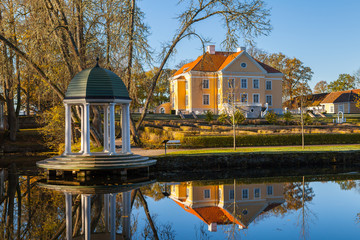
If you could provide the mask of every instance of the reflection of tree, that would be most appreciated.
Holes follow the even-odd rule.
[[[272,213],[276,215],[283,215],[288,212],[291,211],[295,211],[299,209],[303,206],[303,200],[306,202],[311,202],[313,198],[315,195],[312,187],[308,186],[310,184],[305,182],[304,186],[302,182],[293,182],[291,183],[285,183],[284,186],[284,195],[285,203],[271,210]]]
[[[204,224],[200,224],[198,228],[196,225],[194,226],[195,230],[195,235],[197,240],[206,240],[210,239],[210,236],[208,234],[208,230],[206,229]]]
[[[342,191],[343,190],[350,190],[357,187],[357,184],[355,180],[347,180],[343,181],[336,181],[336,183],[338,183]]]
[[[163,239],[175,239],[175,233],[170,223],[160,224],[156,224],[156,216],[151,215],[150,212],[146,199],[142,193],[143,189],[146,189],[148,194],[149,194],[156,197],[157,199],[159,196],[159,191],[161,194],[161,187],[158,183],[156,184],[152,184],[157,186],[153,187],[141,187],[143,188],[137,190],[136,195],[137,198],[144,209],[146,217],[147,217],[147,221],[143,230],[141,230],[141,235],[142,239],[156,239],[154,240]]]

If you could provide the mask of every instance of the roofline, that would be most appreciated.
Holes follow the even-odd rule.
[[[227,64],[228,65],[219,71],[223,71],[225,70],[237,59],[244,54],[249,58],[251,62],[252,62],[265,74],[269,73],[256,61],[256,60],[245,51],[243,50],[242,52],[229,63]]]
[[[68,97],[66,98],[64,98],[63,102],[69,104],[89,103],[102,103],[100,104],[109,103],[130,103],[132,100],[129,98],[107,98],[103,97],[93,98],[75,97],[70,98]]]

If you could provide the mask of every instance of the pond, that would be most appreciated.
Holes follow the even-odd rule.
[[[181,176],[162,177],[160,182],[150,176],[138,176],[115,179],[103,179],[99,178],[83,181],[44,178],[35,171],[24,171],[14,166],[0,170],[0,214],[0,239],[64,239],[68,238],[81,239],[87,228],[92,237],[99,239],[110,239],[112,226],[117,239],[290,239],[358,239],[360,235],[360,174],[355,171],[337,171],[330,174],[299,175],[297,170],[286,176],[267,177],[229,178],[225,179],[203,176],[201,180],[189,178],[185,181],[177,181]],[[66,223],[72,228],[66,228]]]

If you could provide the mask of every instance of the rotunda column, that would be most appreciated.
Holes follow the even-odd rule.
[[[122,105],[122,153],[131,153],[130,134],[130,116],[129,103]]]
[[[65,193],[65,199],[66,217],[66,238],[67,240],[71,240],[72,238],[72,194],[70,193]]]
[[[110,151],[110,155],[116,154],[115,143],[115,103],[110,103],[110,108],[109,106],[110,114]]]
[[[114,193],[111,193],[110,196],[110,238],[111,240],[115,240],[116,238],[116,195],[118,194]]]
[[[71,153],[71,105],[70,107],[67,103],[63,104],[65,105],[65,150],[64,154],[66,155],[70,155]]]
[[[104,152],[108,152],[109,150],[109,115],[109,107],[110,106],[106,105],[103,107],[104,111]]]
[[[89,103],[85,103],[84,106],[84,112],[82,121],[84,122],[84,143],[83,141],[84,147],[83,145],[84,150],[83,155],[90,155],[90,119],[89,121],[90,113],[90,105]]]
[[[80,152],[83,153],[84,151],[84,137],[85,139],[84,130],[84,106],[80,105],[81,117],[80,115],[81,129],[81,148]]]

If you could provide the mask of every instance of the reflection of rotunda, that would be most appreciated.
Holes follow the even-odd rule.
[[[48,174],[56,174],[56,170],[63,170],[64,172],[78,173],[90,170],[99,170],[120,169],[123,174],[125,169],[143,168],[155,164],[156,160],[151,159],[137,155],[131,154],[130,133],[130,112],[129,107],[131,100],[125,85],[117,75],[109,70],[100,67],[97,63],[96,66],[82,71],[75,76],[71,81],[69,85],[64,99],[65,111],[65,152],[60,156],[55,157],[38,162],[36,166],[48,170]],[[100,152],[92,152],[90,149],[90,142],[91,130],[95,127],[90,120],[91,112],[91,108],[101,109],[103,113],[102,126],[103,130],[103,150]],[[122,145],[121,152],[116,152],[115,139],[115,105],[121,106],[122,138]],[[76,121],[76,115],[71,112],[78,112],[80,116],[79,123],[80,121],[81,138],[80,136],[81,148],[79,152],[72,152],[72,139],[76,136],[73,136],[71,124],[72,119]]]
[[[66,230],[65,235],[67,240],[86,239],[84,240],[99,239],[105,240],[109,239],[113,240],[118,239],[131,239],[131,211],[135,190],[141,187],[155,182],[146,177],[124,181],[115,177],[105,183],[100,178],[94,181],[86,182],[69,181],[49,179],[44,179],[38,182],[39,186],[46,189],[63,192],[65,196],[65,214]]]

